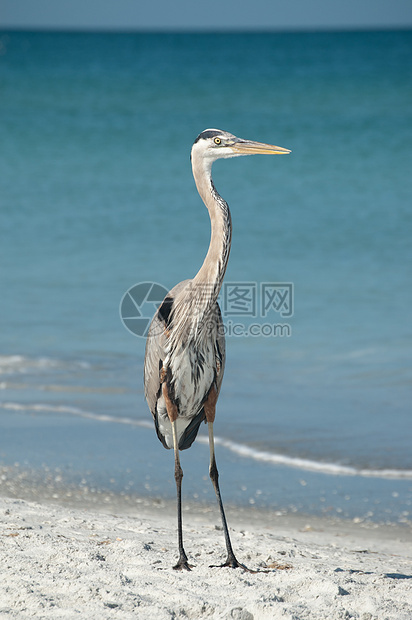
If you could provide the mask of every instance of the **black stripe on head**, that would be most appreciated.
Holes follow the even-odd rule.
[[[170,322],[170,315],[172,310],[173,304],[173,298],[168,296],[166,296],[158,310],[158,316],[160,320],[164,322],[166,326],[168,326]]]
[[[198,135],[194,143],[194,144],[198,142],[201,139],[208,139],[222,134],[223,133],[219,130],[215,129],[207,129]]]

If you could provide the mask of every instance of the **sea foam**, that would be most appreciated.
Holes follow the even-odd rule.
[[[241,457],[270,464],[330,475],[339,476],[355,476],[384,479],[401,479],[412,480],[412,470],[390,469],[378,469],[358,468],[337,463],[326,462],[285,455],[267,451],[259,450],[250,446],[217,436],[215,436],[215,443]],[[105,414],[101,414],[89,411],[76,407],[61,405],[52,405],[40,403],[33,403],[1,402],[0,408],[9,411],[67,414],[106,423],[114,423],[140,427],[153,430],[153,425],[150,421],[137,419],[121,416],[117,417]],[[207,444],[208,438],[201,435],[197,438],[198,443]]]

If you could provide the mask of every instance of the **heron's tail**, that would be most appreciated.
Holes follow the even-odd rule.
[[[191,419],[185,429],[184,426],[188,421],[188,419],[182,418],[177,419],[178,426],[177,426],[179,441],[179,450],[184,450],[189,448],[196,438],[201,422],[205,420],[204,408],[202,408],[196,416]],[[169,449],[173,448],[172,431],[171,424],[166,413],[159,421],[159,414],[156,412],[154,416],[154,420],[156,432],[159,439],[165,448]],[[182,425],[184,429],[182,433]]]
[[[198,414],[192,419],[190,423],[187,427],[182,435],[179,440],[179,450],[184,450],[189,448],[192,444],[197,436],[200,425],[205,419],[204,407],[202,408]]]

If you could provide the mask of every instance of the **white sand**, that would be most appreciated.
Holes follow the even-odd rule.
[[[408,620],[412,619],[412,563],[411,533],[409,529],[330,523],[315,519],[306,522],[290,517],[262,516],[257,513],[229,514],[233,544],[237,557],[251,568],[268,571],[254,574],[232,569],[209,568],[209,564],[220,563],[225,557],[223,535],[218,528],[218,512],[195,512],[191,509],[184,513],[185,546],[191,563],[195,566],[191,572],[178,572],[171,569],[177,558],[175,516],[167,504],[157,510],[136,509],[136,514],[111,515],[48,504],[31,503],[21,500],[0,498],[0,567],[0,618],[72,618],[93,619],[114,618],[169,619],[230,618],[243,620],[280,618],[294,620],[317,619]]]

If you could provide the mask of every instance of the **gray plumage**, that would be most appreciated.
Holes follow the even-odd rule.
[[[216,300],[208,302],[206,310],[201,312],[202,300],[206,292],[195,288],[194,280],[186,280],[173,288],[166,297],[170,310],[162,314],[162,303],[152,320],[147,339],[144,376],[145,394],[148,404],[153,416],[158,437],[166,448],[173,448],[172,424],[168,416],[167,409],[161,387],[165,382],[179,411],[179,415],[176,421],[179,447],[180,451],[189,448],[195,439],[201,422],[205,420],[203,405],[213,383],[219,393],[223,377],[225,358],[225,341],[220,310]]]
[[[210,474],[217,496],[223,524],[228,556],[225,566],[246,568],[236,560],[231,545],[219,489],[214,451],[213,428],[216,403],[221,387],[225,364],[225,347],[224,328],[217,300],[222,284],[228,262],[231,244],[231,217],[228,205],[218,193],[212,181],[211,168],[214,160],[242,155],[262,153],[272,154],[289,153],[287,149],[266,144],[239,139],[230,133],[215,129],[208,129],[201,133],[194,142],[191,153],[192,169],[198,191],[209,212],[211,224],[211,237],[208,252],[200,269],[193,279],[181,282],[168,293],[154,316],[150,326],[147,339],[144,369],[145,396],[154,420],[157,435],[165,447],[175,449],[175,473],[178,501],[179,562],[174,569],[190,569],[183,546],[181,515],[181,484],[183,473],[180,466],[179,451],[189,448],[195,439],[202,421],[208,422],[210,450]]]

